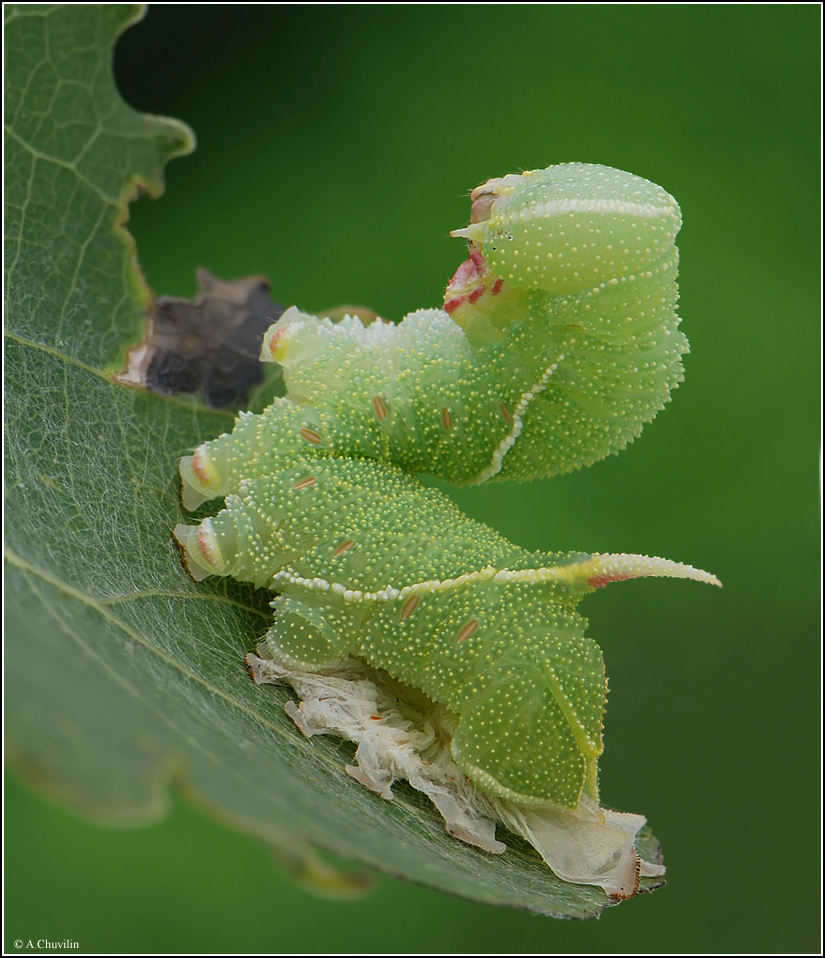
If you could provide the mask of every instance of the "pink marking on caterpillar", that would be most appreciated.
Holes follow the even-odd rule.
[[[456,640],[459,643],[463,642],[469,638],[477,629],[479,625],[479,620],[473,619],[464,626],[459,633]]]
[[[271,356],[275,362],[279,362],[285,358],[286,351],[288,344],[286,341],[291,331],[289,323],[278,328],[271,337],[268,345]]]
[[[388,414],[386,405],[380,396],[375,395],[372,399],[372,404],[376,417],[382,422],[386,420]]]
[[[317,445],[322,442],[321,436],[316,432],[308,428],[301,428],[300,433],[301,437],[312,444]]]
[[[402,620],[410,617],[419,603],[419,595],[412,595],[405,603],[401,610],[401,614],[400,616]]]
[[[444,303],[444,308],[447,313],[451,314],[465,302],[466,297],[460,296],[449,300]]]
[[[204,486],[210,486],[210,464],[208,461],[208,453],[203,444],[194,451],[192,458],[192,467],[197,477]]]
[[[197,544],[200,552],[205,561],[211,565],[216,561],[216,550],[213,548],[214,544],[214,533],[209,529],[205,529],[202,525],[197,532]],[[211,535],[213,542],[208,541]]]
[[[613,582],[624,581],[637,577],[627,573],[606,573],[595,577],[588,580],[588,585],[594,588],[602,588]]]
[[[317,482],[317,477],[307,477],[294,484],[293,488],[296,490],[301,491],[311,487]]]

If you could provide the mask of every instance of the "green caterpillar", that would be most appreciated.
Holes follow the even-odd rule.
[[[227,575],[276,591],[274,623],[252,659],[252,676],[266,682],[264,662],[273,662],[291,675],[328,674],[353,658],[421,692],[449,714],[449,756],[497,817],[526,834],[561,877],[598,884],[619,897],[635,893],[641,866],[631,847],[641,819],[598,809],[598,768],[606,687],[602,655],[575,609],[582,595],[610,582],[649,574],[685,577],[718,584],[714,576],[681,564],[634,555],[530,554],[465,516],[440,492],[420,485],[417,474],[430,474],[460,485],[501,478],[521,480],[573,470],[623,448],[664,405],[683,374],[680,358],[688,348],[675,313],[679,208],[666,192],[645,180],[601,165],[569,164],[489,181],[472,193],[472,225],[453,234],[469,239],[471,250],[446,289],[444,310],[419,310],[395,325],[347,317],[338,324],[289,309],[265,335],[261,359],[281,364],[289,393],[258,416],[242,412],[232,433],[201,445],[180,463],[184,504],[189,510],[212,498],[227,497],[219,515],[175,530],[192,576]],[[581,827],[610,833],[601,859],[577,870],[576,852],[536,833],[560,816],[567,831]],[[460,826],[454,832],[472,842],[472,827]],[[474,842],[499,852],[491,838]]]

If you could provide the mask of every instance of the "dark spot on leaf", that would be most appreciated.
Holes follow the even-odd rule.
[[[220,280],[203,268],[197,274],[200,290],[194,301],[162,295],[154,303],[146,339],[130,352],[127,371],[120,381],[135,384],[165,395],[201,392],[206,403],[215,408],[234,408],[246,403],[252,389],[263,382],[264,374],[259,358],[263,334],[285,310],[270,298],[268,280],[260,276],[252,276],[230,282]]]

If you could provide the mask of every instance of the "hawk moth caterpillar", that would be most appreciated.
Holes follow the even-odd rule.
[[[582,595],[613,581],[648,575],[678,576],[718,584],[714,576],[682,564],[635,555],[531,554],[467,518],[440,492],[422,486],[416,476],[426,473],[456,484],[551,475],[579,468],[625,447],[660,410],[682,378],[681,357],[688,349],[675,312],[679,208],[664,190],[641,178],[602,166],[572,163],[488,181],[472,193],[471,224],[453,234],[469,240],[469,254],[447,286],[443,310],[417,310],[395,325],[347,317],[337,323],[290,309],[265,334],[261,359],[281,364],[288,392],[259,415],[242,412],[232,433],[204,443],[181,462],[183,503],[190,510],[215,497],[226,497],[219,515],[174,530],[192,576],[229,575],[275,591],[275,622],[247,663],[255,681],[288,681],[304,699],[289,712],[307,735],[332,729],[360,743],[351,775],[388,799],[393,778],[405,777],[432,797],[454,835],[490,851],[504,851],[493,835],[496,818],[531,841],[560,878],[599,885],[616,898],[636,894],[640,874],[662,874],[662,865],[640,861],[633,840],[645,819],[599,808],[597,771],[606,688],[602,655],[575,609]],[[385,685],[394,682],[430,704],[412,709],[431,744],[401,751],[394,733],[418,721],[389,705]]]

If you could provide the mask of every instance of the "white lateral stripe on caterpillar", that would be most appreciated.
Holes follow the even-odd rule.
[[[558,580],[567,584],[600,588],[610,583],[642,577],[669,577],[690,579],[722,587],[716,576],[692,566],[661,558],[630,554],[594,554],[587,561],[561,566],[521,570],[500,570],[490,567],[442,580],[433,579],[415,583],[399,588],[389,584],[382,589],[372,592],[349,589],[342,583],[300,576],[291,569],[283,569],[272,578],[272,586],[287,583],[318,591],[329,591],[342,597],[345,602],[387,602],[412,596],[448,591],[476,582],[490,580],[500,583],[511,582],[538,583]]]
[[[523,427],[523,417],[529,405],[535,397],[545,390],[552,376],[556,371],[559,363],[565,358],[562,353],[557,361],[547,368],[535,385],[523,393],[512,415],[513,423],[510,431],[501,441],[494,451],[489,465],[482,470],[477,476],[469,481],[468,485],[478,485],[490,479],[501,470],[504,458],[521,434]]]
[[[618,199],[604,198],[571,198],[562,200],[552,200],[528,206],[518,211],[518,219],[522,222],[528,222],[535,219],[580,212],[625,215],[648,219],[656,219],[675,214],[674,206],[659,207],[629,202]]]

